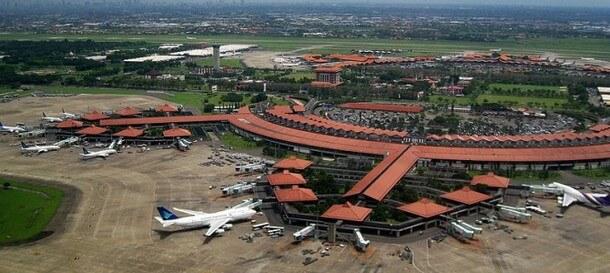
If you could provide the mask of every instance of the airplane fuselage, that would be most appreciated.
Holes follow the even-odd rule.
[[[46,146],[38,146],[26,147],[21,149],[22,153],[40,153],[52,151],[56,151],[60,149],[60,147],[55,145],[48,145]]]
[[[105,158],[113,154],[115,154],[118,152],[114,149],[105,149],[107,150],[103,150],[94,152],[84,153],[80,154],[81,158],[84,159],[90,159],[99,157],[101,158]]]
[[[255,210],[245,207],[243,208],[231,209],[213,213],[183,217],[176,219],[170,220],[166,220],[166,225],[177,225],[177,226],[193,228],[198,227],[205,227],[210,226],[210,223],[216,221],[223,219],[229,219],[229,222],[241,221],[249,219],[256,214]]]

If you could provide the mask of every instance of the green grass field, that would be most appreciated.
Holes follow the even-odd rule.
[[[453,103],[456,105],[470,105],[474,103],[475,101],[473,98],[465,96],[463,97],[448,96],[438,95],[433,95],[429,96],[429,102],[434,103],[446,103],[450,104]]]
[[[483,94],[476,97],[476,102],[480,104],[483,103],[499,103],[506,106],[536,107],[552,109],[557,109],[562,108],[563,104],[568,102],[567,98],[550,98],[528,97],[511,96],[495,95],[487,94]]]
[[[241,62],[241,59],[233,58],[224,58],[220,59],[220,65],[221,67],[232,68],[240,68],[243,66]],[[213,66],[213,59],[211,58],[206,58],[195,62],[199,65],[206,66]]]
[[[0,244],[14,243],[30,239],[40,234],[45,228],[55,214],[62,200],[64,195],[62,191],[52,187],[40,186],[7,180],[0,178],[1,185],[8,181],[14,188],[6,190],[0,187],[0,208],[2,208],[0,215]]]
[[[549,90],[567,92],[567,90],[565,87],[557,86],[534,85],[516,84],[512,84],[492,83],[494,84],[489,84],[489,90],[497,88],[503,90],[511,90],[517,88],[515,89],[524,90]]]
[[[248,140],[240,136],[233,133],[228,132],[221,135],[219,136],[224,145],[229,146],[236,150],[248,150],[257,148],[257,143],[253,141]]]
[[[265,50],[276,51],[288,51],[298,49],[304,49],[300,53],[316,53],[347,52],[353,49],[369,48],[384,49],[403,49],[403,55],[438,55],[473,50],[487,51],[492,48],[501,48],[509,53],[520,54],[540,54],[546,52],[553,52],[566,57],[591,57],[610,61],[610,44],[607,39],[577,38],[554,39],[548,38],[536,38],[520,40],[505,40],[494,42],[477,42],[437,40],[433,41],[412,39],[408,40],[350,38],[352,39],[330,38],[278,37],[262,36],[238,35],[190,35],[168,34],[151,35],[129,34],[51,34],[29,33],[4,33],[0,35],[0,40],[9,40],[90,39],[98,41],[141,41],[153,43],[191,43],[249,43],[258,45]]]
[[[610,168],[595,168],[597,169],[577,170],[573,170],[572,173],[578,176],[580,176],[590,178],[594,180],[603,180],[610,179]]]

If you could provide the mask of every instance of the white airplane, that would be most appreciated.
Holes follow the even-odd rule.
[[[76,119],[79,117],[75,114],[66,112],[65,111],[62,107],[62,112],[61,117],[64,119]]]
[[[177,138],[174,143],[174,146],[180,151],[185,151],[190,150],[190,146],[192,143],[192,142],[185,140],[187,139]]]
[[[26,130],[25,128],[18,126],[12,127],[14,126],[7,126],[3,125],[0,121],[0,132],[4,132],[17,133],[25,132]]]
[[[81,159],[86,160],[96,158],[101,158],[105,159],[109,156],[117,153],[116,147],[122,143],[122,139],[118,139],[120,140],[114,140],[108,147],[108,148],[98,151],[90,151],[83,147],[83,152],[81,155],[80,153]]]
[[[60,149],[60,146],[56,145],[49,145],[37,146],[39,145],[28,146],[23,142],[21,142],[21,152],[25,154],[28,153],[34,153],[38,154],[51,151],[56,151]]]
[[[227,223],[251,219],[252,216],[256,214],[255,207],[259,206],[262,202],[249,199],[250,200],[245,200],[241,203],[228,209],[213,213],[206,213],[201,211],[197,211],[175,208],[172,209],[192,216],[180,217],[177,216],[169,210],[163,207],[156,207],[160,215],[154,218],[165,228],[174,225],[187,228],[209,227],[204,235],[208,237],[217,234],[222,234],[225,230],[233,226]]]
[[[42,115],[44,116],[40,119],[43,121],[54,123],[57,122],[62,122],[63,120],[62,118],[56,117],[52,117],[45,115],[47,114],[43,112]]]
[[[587,193],[583,193],[569,186],[559,183],[555,182],[548,185],[551,187],[555,187],[563,191],[563,196],[561,200],[561,207],[566,207],[570,206],[573,202],[578,202],[594,206],[595,207],[605,207],[610,206],[610,198],[609,194]]]

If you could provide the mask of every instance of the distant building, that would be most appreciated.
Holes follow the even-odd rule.
[[[339,67],[319,67],[314,70],[316,74],[316,80],[311,83],[312,87],[324,88],[328,88],[335,87],[341,84],[340,72],[343,70]]]

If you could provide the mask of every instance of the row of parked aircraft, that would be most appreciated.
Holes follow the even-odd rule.
[[[42,117],[41,120],[47,122],[52,123],[61,122],[67,119],[77,119],[78,117],[78,115],[71,113],[65,112],[65,111],[62,107],[62,112],[59,117],[47,116],[45,112],[42,113]]]

